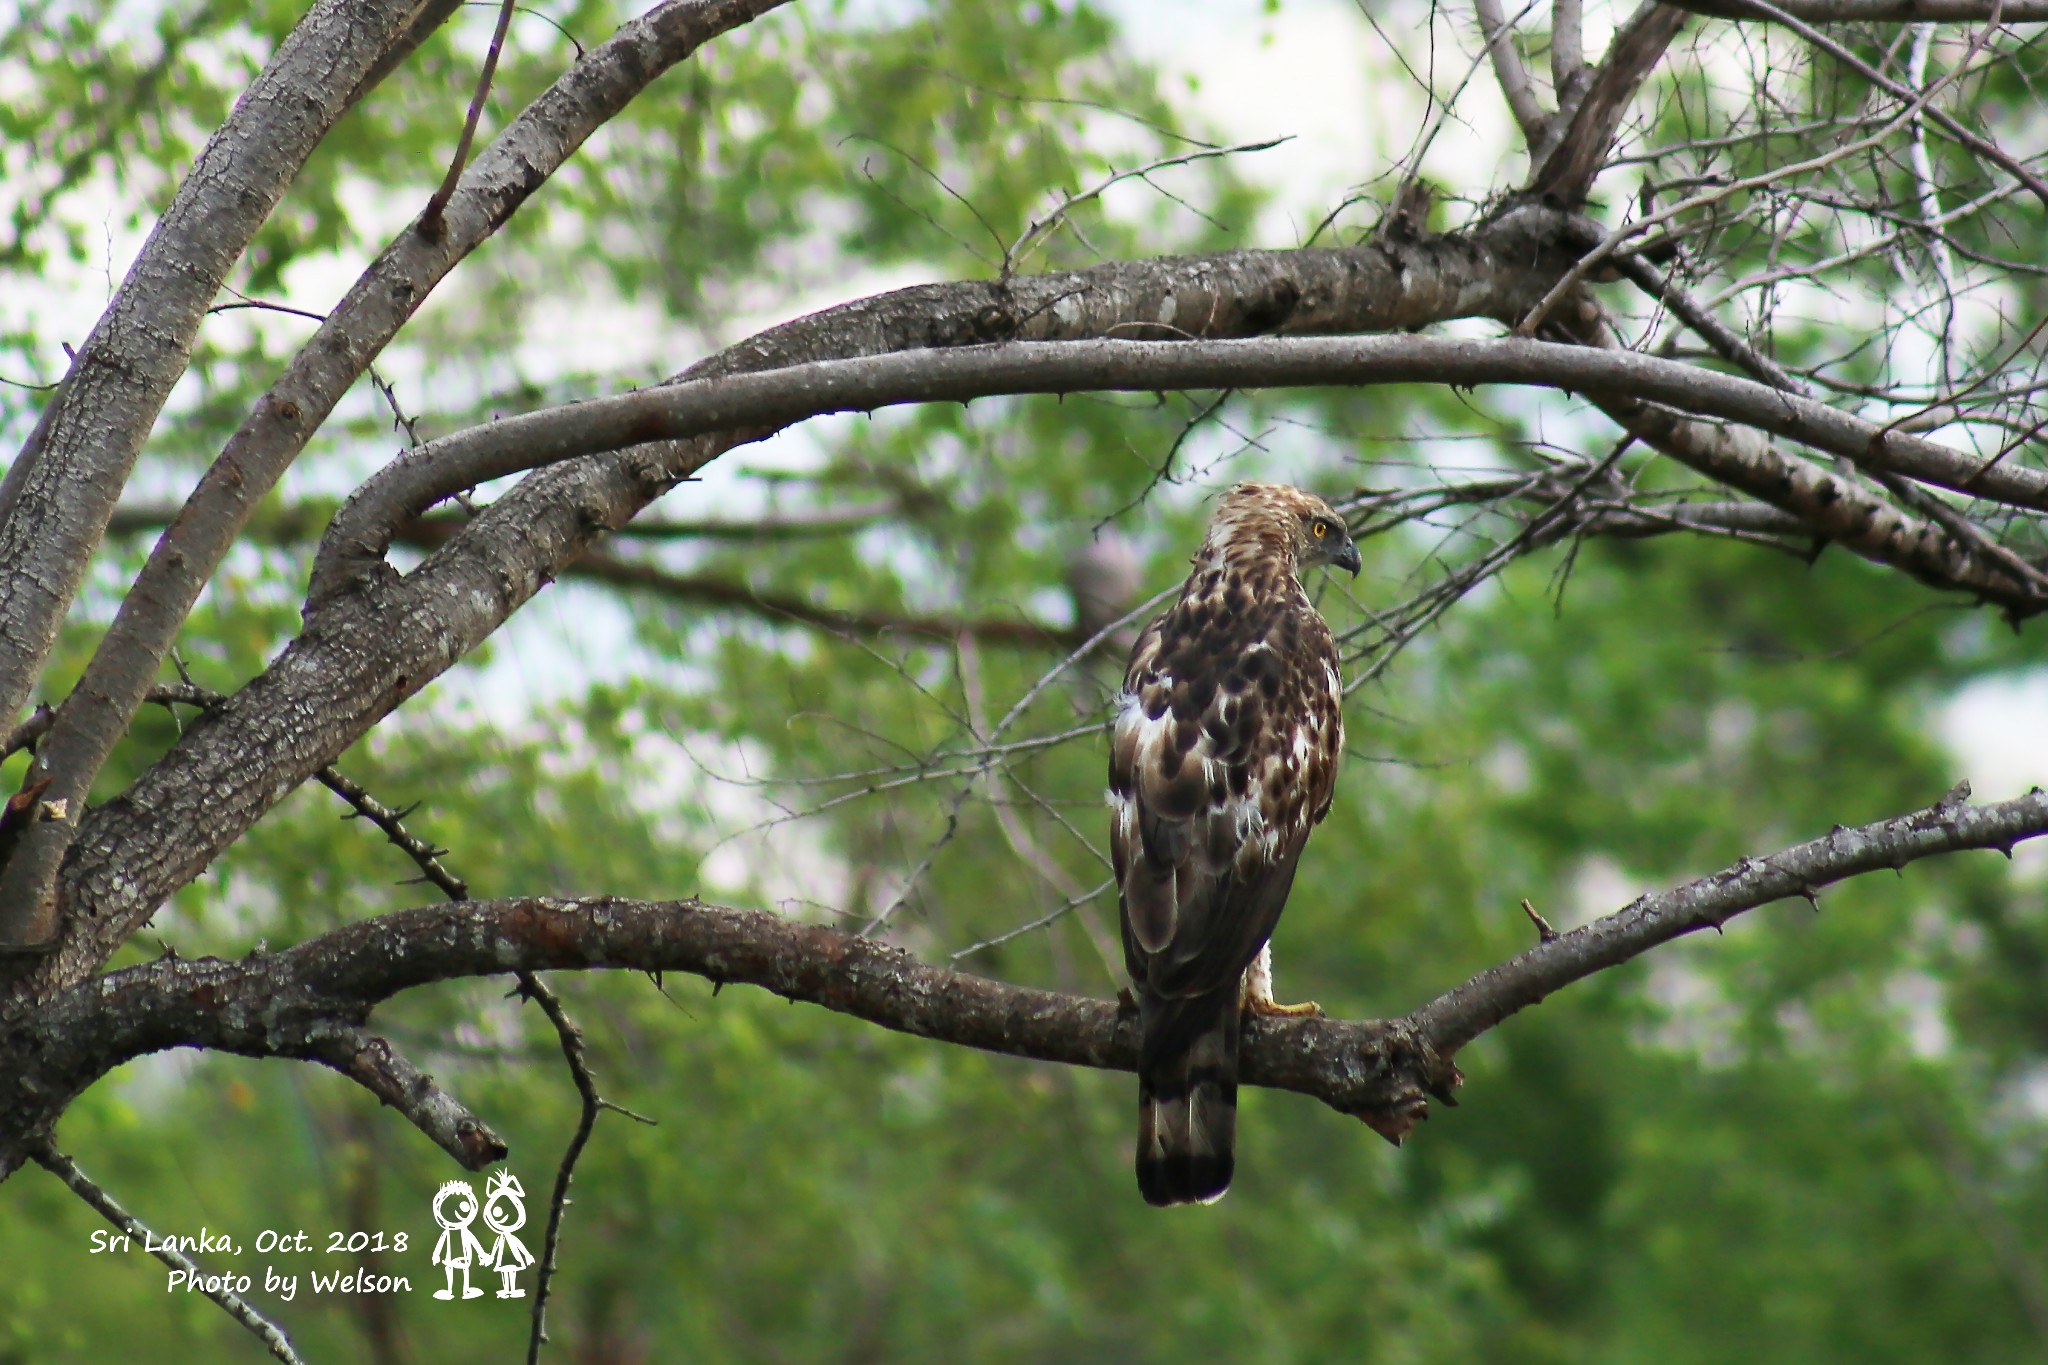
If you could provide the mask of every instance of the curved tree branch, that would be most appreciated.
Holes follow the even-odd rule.
[[[538,897],[461,903],[400,912],[342,927],[285,951],[233,961],[168,957],[72,987],[0,1034],[0,1178],[14,1171],[74,1098],[114,1066],[154,1050],[187,1045],[254,1056],[317,1056],[321,1038],[355,1038],[373,1007],[401,992],[440,981],[522,971],[596,969],[691,972],[716,984],[745,983],[915,1036],[1043,1061],[1128,1071],[1137,1061],[1136,1029],[1114,1003],[1015,986],[926,964],[887,944],[768,914],[700,903]],[[1426,1115],[1427,1096],[1447,1098],[1460,1079],[1451,1057],[1481,1033],[1564,986],[1743,912],[1863,873],[1967,849],[2000,849],[2048,832],[2048,792],[1973,808],[1966,784],[1925,810],[1826,836],[1653,895],[1491,968],[1397,1021],[1255,1019],[1242,1045],[1245,1081],[1314,1096],[1398,1142]]]
[[[505,419],[414,448],[379,472],[338,512],[314,569],[310,610],[316,611],[378,564],[398,525],[444,497],[507,474],[659,439],[683,439],[721,430],[774,428],[823,413],[1008,394],[1410,383],[1537,385],[1610,396],[1616,403],[1653,403],[1782,435],[1870,468],[2036,508],[2048,508],[2048,473],[2014,465],[1991,468],[1953,449],[1753,381],[1633,352],[1512,338],[1487,341],[1418,336],[1349,338],[1261,338],[1212,342],[1079,341],[1000,345],[899,353],[679,383]],[[2034,584],[2003,564],[1946,541],[1915,552],[1915,566],[1939,558],[1949,582],[1993,597],[2022,614],[2042,609]],[[1850,492],[1816,469],[1812,497],[1831,504]],[[1759,494],[1755,480],[1728,479],[1742,491]]]

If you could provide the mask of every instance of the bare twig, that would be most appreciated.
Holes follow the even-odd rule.
[[[527,1356],[528,1365],[537,1365],[541,1349],[549,1340],[546,1330],[546,1309],[556,1269],[561,1230],[574,1171],[602,1110],[610,1109],[647,1124],[655,1122],[602,1099],[588,1064],[583,1034],[555,994],[533,972],[518,972],[518,994],[537,1003],[555,1029],[580,1099],[579,1122],[559,1164],[551,1198],[542,1254],[538,1261]]]
[[[450,165],[442,183],[429,200],[418,221],[418,230],[431,236],[438,236],[442,228],[442,216],[459,183],[489,92],[508,31],[516,0],[502,0],[496,24]]]
[[[2048,182],[2016,158],[1913,91],[1866,62],[1851,49],[1767,0],[1738,0],[1753,13],[1784,24],[1858,74],[1912,105],[1916,118],[1924,108],[1925,116],[1967,149],[1993,163],[2022,183],[2044,206],[2048,206]],[[1998,31],[2005,10],[2000,0],[1992,0],[1981,31],[1973,39],[1969,51],[1942,80],[1927,88],[1928,96],[1945,86]]]
[[[1534,335],[1561,301],[1624,242],[1694,210],[1719,203],[1746,191],[1773,187],[1785,181],[1830,167],[1880,145],[1901,127],[1910,125],[1938,92],[1961,74],[1968,62],[1960,63],[1923,91],[1907,92],[1908,105],[1867,136],[1838,144],[1806,160],[1739,179],[1722,182],[1692,196],[1622,224],[1611,230],[1550,287],[1541,300],[1516,326],[1517,335]]]
[[[120,1231],[176,1271],[185,1274],[192,1285],[265,1345],[270,1354],[287,1365],[304,1365],[283,1329],[260,1313],[222,1280],[232,1281],[232,1276],[208,1276],[167,1238],[161,1238],[114,1199],[106,1190],[85,1175],[72,1158],[56,1150],[46,1139],[37,1138],[28,1147],[32,1158]]]
[[[1291,135],[1257,142],[1221,147],[1209,147],[1157,159],[1137,168],[1116,172],[1089,188],[1066,196],[1041,218],[1035,219],[1005,252],[999,277],[1007,282],[1066,220],[1072,209],[1098,198],[1114,185],[1130,179],[1143,179],[1160,170],[1233,155],[1263,151],[1293,140]]]
[[[1760,12],[1749,0],[1667,0],[1676,7],[1695,13],[1723,19],[1750,20],[1784,18],[1811,24],[1912,23],[1980,23],[1994,19],[2009,24],[2048,22],[2048,4],[2041,0],[2014,0],[2002,4],[1997,0],[1788,0],[1774,7],[1776,14]]]

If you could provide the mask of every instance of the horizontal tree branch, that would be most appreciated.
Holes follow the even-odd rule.
[[[1644,400],[1756,427],[1881,470],[2029,507],[2048,508],[2048,473],[2009,463],[1992,467],[1963,453],[1750,380],[1642,354],[1522,339],[1470,340],[1423,336],[1249,338],[1207,342],[1082,341],[992,345],[888,354],[678,383],[507,418],[416,447],[381,470],[338,512],[314,568],[312,599],[315,608],[379,562],[398,525],[458,491],[523,470],[657,440],[679,440],[721,430],[778,427],[812,416],[903,404],[1019,394],[1410,383],[1535,385]]]
[[[235,960],[165,958],[73,986],[0,1032],[0,1177],[10,1174],[77,1095],[116,1065],[149,1052],[186,1045],[256,1056],[314,1056],[324,1040],[357,1038],[373,1006],[404,991],[451,979],[539,970],[618,969],[691,972],[716,984],[745,983],[911,1035],[1036,1060],[1129,1071],[1138,1056],[1135,1021],[1114,1003],[1007,984],[922,963],[888,944],[769,914],[682,901],[538,897],[462,903],[404,911],[348,925],[287,950]],[[2048,793],[1972,808],[1966,785],[1926,810],[1830,835],[1654,895],[1491,968],[1399,1020],[1254,1019],[1242,1045],[1245,1081],[1312,1095],[1398,1142],[1425,1115],[1428,1096],[1447,1098],[1459,1079],[1451,1057],[1481,1033],[1564,986],[1675,938],[1855,875],[1966,849],[2002,849],[2048,832]]]
[[[1076,627],[1057,628],[1022,618],[973,617],[864,608],[833,608],[790,593],[761,589],[727,575],[680,573],[592,548],[568,565],[563,576],[603,582],[688,604],[743,611],[775,623],[809,626],[837,634],[864,636],[899,634],[947,641],[966,636],[988,643],[1027,648],[1075,649],[1091,634]],[[450,518],[417,518],[401,527],[395,540],[419,548],[435,548],[448,542],[467,523]]]
[[[805,625],[836,633],[862,635],[904,634],[949,641],[965,634],[988,643],[1021,647],[1071,649],[1088,637],[1076,628],[1049,626],[1023,618],[977,617],[822,606],[799,596],[759,589],[728,575],[676,572],[593,548],[567,566],[561,576],[608,583],[687,604],[744,611],[778,623]],[[730,520],[632,522],[615,533],[615,539],[775,540],[841,534],[871,526],[901,512],[899,504],[890,502],[767,518],[759,523]],[[314,544],[334,513],[333,504],[295,504],[252,522],[246,538],[272,545]],[[465,515],[415,518],[398,527],[393,543],[429,551],[446,544],[472,519]],[[110,525],[111,533],[136,534],[162,529],[176,512],[169,506],[144,504],[121,508]],[[43,707],[0,745],[0,757],[47,732],[54,716]]]
[[[2003,607],[2012,620],[2024,619],[2048,608],[2042,573],[2023,561],[2008,562],[2009,552],[1994,554],[1981,536],[1959,537],[1936,520],[1916,518],[1852,481],[1813,462],[1778,450],[1759,431],[1687,419],[1659,406],[1613,397],[1600,402],[1603,410],[1642,443],[1732,488],[1745,492],[1796,517],[1812,536],[1841,545],[1862,557],[1900,569],[1933,587],[1971,592]]]

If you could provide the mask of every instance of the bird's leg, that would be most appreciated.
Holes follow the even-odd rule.
[[[1269,943],[1260,952],[1243,976],[1242,1005],[1245,1013],[1273,1017],[1322,1017],[1324,1013],[1320,1005],[1312,1001],[1295,1004],[1280,1004],[1274,999],[1272,989],[1272,955]]]

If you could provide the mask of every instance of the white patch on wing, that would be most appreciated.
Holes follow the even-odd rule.
[[[1248,787],[1246,795],[1227,804],[1225,808],[1231,818],[1235,836],[1240,845],[1261,839],[1266,833],[1260,801],[1262,793],[1261,784],[1253,782]]]

